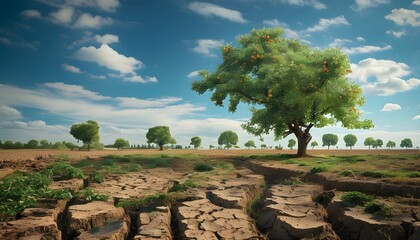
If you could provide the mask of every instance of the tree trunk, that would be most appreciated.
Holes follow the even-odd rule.
[[[90,144],[88,142],[88,151],[90,151]]]
[[[161,151],[163,151],[163,144],[159,144],[160,150]]]
[[[307,147],[309,143],[312,138],[309,134],[305,137],[306,134],[303,135],[305,136],[301,136],[296,134],[295,135],[298,141],[298,150],[297,155],[298,157],[302,157],[307,155]]]
[[[330,145],[328,145],[328,151],[330,149]]]

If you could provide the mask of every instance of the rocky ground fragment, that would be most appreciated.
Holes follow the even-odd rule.
[[[55,181],[50,184],[49,188],[53,190],[64,189],[69,189],[74,191],[75,193],[84,187],[84,184],[83,179],[72,178],[72,179],[67,180]]]
[[[157,207],[155,211],[150,212],[140,213],[137,221],[137,225],[138,231],[134,238],[136,240],[157,239],[172,240],[171,221],[171,215],[169,207],[163,206],[161,207]]]
[[[267,191],[267,198],[265,199],[264,206],[260,211],[257,223],[260,228],[267,233],[269,239],[280,239],[284,240],[291,239],[340,239],[332,229],[331,225],[326,220],[326,213],[324,208],[312,200],[323,191],[322,186],[316,185],[293,185],[289,186],[283,185],[272,185]]]

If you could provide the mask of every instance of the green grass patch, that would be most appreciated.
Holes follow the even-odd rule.
[[[102,172],[98,171],[94,171],[90,177],[93,182],[100,183],[104,182],[105,178]]]
[[[173,199],[171,195],[167,193],[160,193],[152,195],[151,195],[140,198],[132,199],[128,199],[120,201],[117,205],[117,207],[122,207],[125,209],[134,210],[147,211],[151,211],[155,210],[157,206],[163,206],[173,201]]]
[[[129,165],[125,168],[128,172],[139,172],[141,169],[139,165],[134,163],[133,163]]]
[[[418,172],[412,172],[406,173],[406,176],[410,178],[420,178],[420,172],[416,171]]]
[[[385,217],[391,217],[392,215],[392,211],[390,207],[383,203],[375,202],[377,201],[374,201],[367,203],[364,209],[365,212],[368,213],[378,215]]]
[[[351,192],[349,192],[341,196],[341,199],[344,201],[351,203],[355,205],[363,205],[366,203],[374,200],[374,197],[372,196],[367,195],[363,193],[355,191]]]
[[[94,166],[94,162],[93,164],[92,159],[89,158],[83,159],[78,162],[78,163],[72,165],[77,168],[90,167]]]
[[[341,176],[352,177],[356,176],[357,175],[353,172],[355,171],[349,170],[345,170],[341,172],[340,173]]]
[[[315,166],[317,167],[313,167],[310,171],[310,173],[314,173],[312,174],[317,173],[324,172],[328,169],[327,168],[326,166]]]
[[[214,169],[212,166],[205,164],[196,164],[194,167],[194,171],[200,172],[204,172],[211,171]]]
[[[69,164],[60,162],[56,162],[58,163],[54,163],[48,167],[45,171],[45,173],[49,176],[50,176],[55,180],[66,180],[74,178],[78,178],[80,179],[84,177],[83,171]]]
[[[195,188],[199,186],[193,182],[194,181],[188,180],[183,183],[178,183],[180,182],[175,181],[173,186],[172,187],[169,191],[170,192],[186,191],[189,188]]]
[[[361,174],[361,175],[365,177],[376,178],[393,178],[397,176],[397,174],[389,171],[383,170],[376,170],[374,171],[366,171]]]

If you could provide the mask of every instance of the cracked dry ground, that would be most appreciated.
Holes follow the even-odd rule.
[[[114,240],[133,239],[329,239],[404,239],[415,240],[420,239],[419,207],[404,203],[396,203],[395,199],[387,194],[381,198],[381,190],[388,186],[377,187],[376,194],[380,201],[392,206],[394,215],[390,218],[383,218],[364,213],[362,208],[348,205],[339,198],[345,192],[330,190],[337,187],[331,186],[331,181],[309,181],[317,178],[308,173],[294,171],[254,161],[245,168],[234,168],[230,174],[206,173],[194,173],[189,174],[174,171],[169,168],[159,168],[118,175],[109,175],[104,183],[90,183],[86,186],[78,179],[54,182],[51,187],[55,189],[65,188],[80,189],[86,187],[109,196],[108,202],[64,201],[41,200],[39,207],[25,209],[20,219],[0,224],[0,239],[29,239],[33,240],[62,239],[110,239]],[[164,202],[149,209],[126,209],[115,207],[115,203],[125,199],[140,198],[169,191],[175,182],[185,182],[193,174],[202,179],[200,187],[187,189],[181,197],[169,202]],[[290,182],[285,180],[297,178],[304,182]]]

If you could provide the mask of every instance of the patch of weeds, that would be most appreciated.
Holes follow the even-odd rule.
[[[145,165],[145,168],[148,169],[156,168],[157,166],[157,164],[155,163],[149,163]]]
[[[407,173],[406,176],[410,178],[420,178],[420,172],[409,172],[411,173]]]
[[[77,168],[88,167],[94,166],[94,165],[91,160],[92,159],[86,158],[87,159],[83,159],[78,162],[78,163],[72,165]]]
[[[324,166],[315,166],[317,167],[313,167],[310,171],[310,173],[314,173],[312,174],[317,173],[324,172],[328,169]]]
[[[175,181],[173,186],[172,187],[169,191],[170,192],[186,191],[189,188],[194,188],[198,186],[193,182],[194,181],[188,180],[183,183],[178,183],[180,182]]]
[[[347,202],[351,203],[355,205],[363,205],[366,203],[374,200],[374,197],[372,196],[367,195],[363,193],[355,191],[351,192],[349,192],[341,196],[341,199]]]
[[[60,154],[58,157],[58,161],[69,161],[70,159],[69,155],[67,154]]]
[[[159,193],[157,194],[151,195],[140,198],[135,199],[131,199],[121,200],[117,205],[117,207],[123,207],[124,209],[137,210],[148,211],[152,211],[158,206],[166,205],[171,202],[173,200],[170,194],[164,193]]]
[[[168,158],[170,157],[166,154],[163,154],[162,153],[161,158]]]
[[[251,200],[253,201],[248,202],[246,207],[248,215],[252,217],[250,218],[257,219],[258,219],[259,215],[259,211],[257,209],[257,205],[261,200],[261,195],[257,195],[259,196],[253,197],[255,198]]]
[[[88,201],[106,201],[108,200],[108,196],[104,194],[99,194],[101,193],[96,192],[89,188],[85,188],[81,195],[82,195],[83,198]]]
[[[365,177],[378,178],[392,178],[396,177],[396,174],[388,171],[382,171],[378,170],[376,171],[366,171],[361,174],[361,175]]]
[[[307,164],[305,163],[299,163],[298,166],[307,166]]]
[[[194,166],[194,171],[200,172],[204,172],[211,171],[214,169],[212,166],[205,164],[198,164]]]
[[[103,174],[101,173],[103,172],[98,171],[94,171],[91,176],[91,179],[93,182],[100,183],[104,182],[105,178]]]
[[[109,158],[105,159],[104,159],[100,161],[100,165],[105,166],[110,166],[115,165],[115,163],[113,159],[107,159]]]
[[[127,170],[123,169],[121,166],[117,165],[113,165],[109,166],[103,166],[102,169],[108,174],[123,174],[128,173]]]
[[[74,197],[74,193],[73,190],[69,189],[56,189],[54,190],[46,190],[43,195],[42,197],[46,198],[61,199],[71,199]]]
[[[375,202],[377,201],[374,201],[370,202],[365,206],[364,211],[367,213],[378,215],[385,217],[391,217],[392,215],[392,211],[390,207],[383,203]]]
[[[354,177],[355,175],[355,173],[351,170],[345,170],[341,172],[340,175],[343,176],[350,177],[348,176]]]
[[[139,165],[134,163],[131,164],[125,168],[128,172],[139,172],[141,169]]]
[[[50,176],[55,180],[68,180],[74,178],[78,178],[80,179],[84,177],[83,171],[69,164],[60,162],[58,162],[49,166],[45,171],[45,173],[49,176]]]
[[[286,160],[285,159],[284,163],[289,164],[293,164],[297,163],[296,160],[290,159]]]
[[[231,163],[223,162],[219,164],[220,168],[224,169],[225,170],[232,170],[233,168],[233,167]]]

